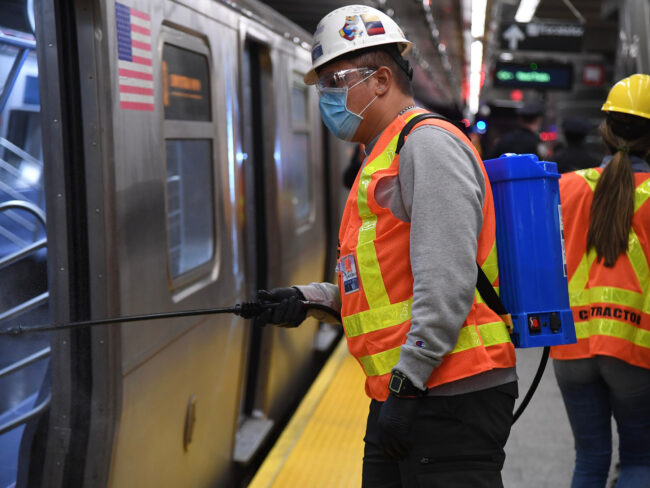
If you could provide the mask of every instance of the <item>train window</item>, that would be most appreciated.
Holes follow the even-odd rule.
[[[307,221],[312,213],[311,178],[311,161],[308,103],[308,94],[307,87],[297,79],[292,89],[291,103],[292,125],[293,130],[291,151],[287,155],[283,171],[284,180],[292,196],[292,203],[295,221],[299,224]]]
[[[211,121],[211,103],[209,79],[209,68],[207,57],[189,50],[166,43],[164,43],[162,68],[163,72],[163,99],[165,110],[165,119],[173,120]]]
[[[214,218],[212,201],[213,187],[211,140],[202,139],[166,139],[167,181],[167,209],[170,271],[173,278],[210,261],[214,251]]]
[[[213,267],[218,249],[215,196],[217,175],[214,168],[216,147],[214,115],[212,105],[214,99],[210,50],[202,39],[165,26],[161,65],[163,89],[166,184],[168,266],[171,288],[175,289],[186,285],[208,274]]]

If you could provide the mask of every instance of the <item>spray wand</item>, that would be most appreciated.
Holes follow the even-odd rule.
[[[138,315],[73,322],[65,324],[52,324],[24,327],[20,325],[0,331],[0,336],[10,335],[17,336],[25,334],[59,330],[106,325],[113,325],[132,322],[192,316],[220,314],[232,313],[246,319],[250,319],[261,315],[264,311],[277,307],[280,303],[242,302],[229,307],[219,308],[212,308]],[[519,418],[527,406],[538,385],[546,365],[549,353],[549,347],[545,347],[540,364],[534,379],[525,397],[514,414],[513,423]],[[340,312],[321,304],[307,301],[301,301],[305,307],[323,311],[337,320],[341,322]]]
[[[229,307],[219,308],[211,308],[181,311],[146,314],[73,322],[65,324],[50,324],[26,327],[19,325],[0,331],[0,336],[8,335],[15,336],[32,333],[106,325],[114,325],[123,323],[193,316],[231,313],[249,319],[259,316],[266,310],[277,307],[280,303],[242,302]],[[308,309],[317,309],[323,311],[341,322],[341,317],[339,312],[322,304],[306,301],[301,302]]]

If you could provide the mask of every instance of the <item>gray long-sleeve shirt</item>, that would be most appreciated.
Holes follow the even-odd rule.
[[[477,242],[482,226],[482,208],[485,190],[485,183],[481,168],[472,151],[465,143],[449,132],[436,126],[425,125],[416,128],[410,134],[401,151],[398,177],[381,179],[376,188],[374,197],[382,207],[388,208],[396,218],[411,223],[410,244],[410,261],[414,280],[413,289],[412,324],[405,344],[401,346],[400,358],[396,368],[408,376],[415,386],[422,388],[433,370],[455,346],[463,323],[472,305],[477,276],[476,267]],[[490,371],[431,389],[432,394],[456,394],[479,390],[516,380],[514,367]],[[299,288],[308,299],[340,309],[339,287],[329,283],[313,283]],[[376,140],[365,149],[368,155]]]

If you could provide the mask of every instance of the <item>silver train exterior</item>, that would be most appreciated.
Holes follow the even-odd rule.
[[[310,64],[310,35],[261,3],[199,0],[43,1],[35,4],[35,16],[45,179],[50,319],[56,325],[78,320],[229,306],[249,299],[257,289],[333,278],[337,227],[344,197],[340,175],[353,149],[330,138],[320,121],[316,92],[301,81]],[[298,329],[259,328],[233,314],[222,314],[59,331],[51,334],[51,386],[42,386],[51,397],[45,414],[29,420],[18,464],[44,486],[231,486],[240,482],[273,428],[284,420],[314,377],[314,365],[341,332],[311,319]]]

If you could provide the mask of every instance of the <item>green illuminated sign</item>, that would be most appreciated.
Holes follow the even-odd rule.
[[[523,83],[551,83],[551,75],[546,72],[530,72],[517,70],[513,72],[508,70],[499,70],[496,74],[497,79],[501,81],[509,81],[515,79]]]
[[[511,71],[503,70],[499,70],[496,74],[497,79],[504,81],[510,80],[514,79],[514,75]]]
[[[515,71],[515,78],[520,81],[530,83],[530,82],[541,83],[548,83],[551,81],[551,77],[549,73],[545,72],[535,72]]]
[[[495,86],[500,86],[516,88],[524,88],[528,87],[546,89],[570,89],[572,84],[572,67],[567,65],[531,62],[529,63],[515,63],[497,62],[494,73],[494,80]]]

